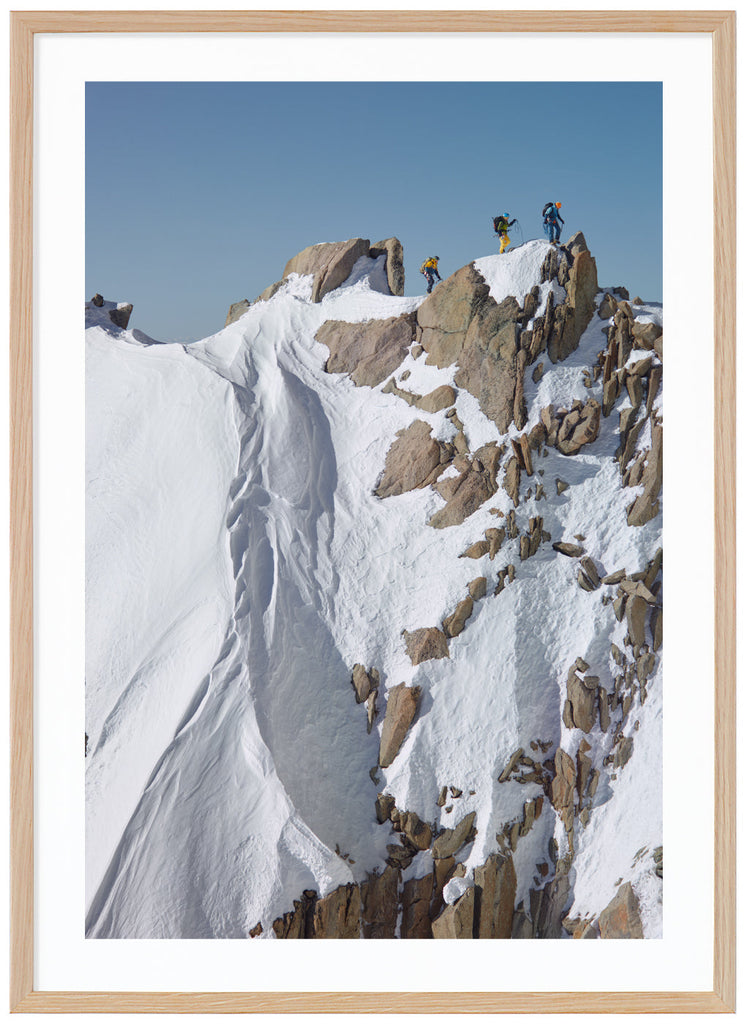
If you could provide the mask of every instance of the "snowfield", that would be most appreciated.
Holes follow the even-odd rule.
[[[88,937],[176,938],[243,937],[261,920],[264,938],[274,938],[272,924],[306,888],[324,894],[383,865],[392,833],[375,819],[374,800],[382,790],[425,821],[447,829],[475,810],[477,838],[459,853],[466,875],[448,883],[444,897],[453,903],[470,883],[471,871],[499,849],[496,835],[542,788],[496,781],[514,751],[535,741],[579,744],[562,720],[567,670],[581,657],[609,692],[617,672],[609,644],[623,645],[627,629],[599,597],[577,586],[575,562],[543,543],[535,557],[520,562],[518,539],[506,541],[494,560],[458,557],[514,507],[502,488],[460,526],[432,530],[427,521],[445,502],[431,487],[382,500],[373,494],[396,433],[421,418],[438,440],[451,441],[456,430],[445,412],[427,413],[378,388],[357,387],[347,375],[324,372],[328,349],[313,339],[323,321],[381,319],[416,310],[423,298],[387,295],[384,260],[362,257],[346,284],[313,305],[310,278],[293,275],[268,302],[258,302],[226,329],[190,346],[160,345],[139,332],[121,330],[91,308],[87,329],[86,928]],[[620,879],[631,881],[639,898],[645,937],[662,935],[660,890],[650,884],[650,852],[661,843],[661,659],[644,705],[635,704],[625,728],[635,739],[632,759],[617,773],[602,766],[613,740],[596,726],[587,739],[602,777],[587,826],[577,828],[570,918],[597,914],[610,902]],[[616,462],[618,415],[603,418],[598,439],[570,458],[552,448],[536,459],[531,496],[514,511],[520,534],[540,515],[553,541],[582,542],[602,574],[643,569],[660,543],[661,516],[639,528],[628,527],[625,512],[637,491],[622,488]],[[356,705],[350,681],[353,664],[376,667],[381,674],[380,710],[387,690],[403,682],[423,688],[419,713],[391,767],[376,770],[382,717],[368,734],[365,705]],[[538,384],[525,374],[529,427],[544,407],[603,397],[601,381],[586,388],[583,375],[606,344],[596,313],[575,352],[561,364],[548,363]],[[401,632],[441,624],[478,576],[487,576],[487,590],[462,633],[450,641],[449,657],[411,665]],[[494,298],[522,297],[537,283],[548,245],[537,240],[505,254],[475,261]],[[526,898],[553,835],[563,855],[566,832],[548,799],[539,819],[515,854],[517,905]],[[409,353],[394,375],[400,388],[424,394],[453,381],[456,369],[431,366]],[[456,411],[472,451],[490,441],[506,442],[469,392],[457,389]],[[418,878],[433,865],[428,852],[418,855],[403,878]],[[516,580],[494,599],[498,571],[515,564]],[[641,320],[661,322],[660,307],[636,307]],[[436,805],[444,785],[463,791],[460,798]],[[541,285],[541,309],[551,288],[561,300],[565,292],[554,282]],[[556,478],[570,485],[558,495]]]

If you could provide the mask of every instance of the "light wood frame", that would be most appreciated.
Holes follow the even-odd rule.
[[[80,11],[26,12],[11,13],[11,269],[10,292],[11,525],[11,848],[11,960],[10,1009],[16,1012],[513,1012],[730,1012],[736,1005],[735,937],[736,827],[736,573],[734,556],[736,533],[735,437],[736,433],[736,117],[735,113],[736,19],[735,11],[524,11],[426,12],[388,11],[385,23],[377,11],[236,12]],[[394,993],[203,992],[199,993],[38,991],[34,989],[33,762],[33,567],[32,278],[33,264],[32,179],[34,77],[34,36],[38,33],[97,32],[286,32],[585,32],[708,33],[712,36],[714,133],[715,541],[715,815],[714,970],[712,992]]]

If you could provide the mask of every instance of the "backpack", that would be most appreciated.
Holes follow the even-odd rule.
[[[550,211],[554,211],[552,212],[555,213],[555,204],[552,202],[547,202],[543,208],[542,213],[543,218],[547,217]]]
[[[425,274],[426,269],[435,269],[437,265],[436,257],[429,257],[422,264],[420,269],[420,273]]]
[[[507,229],[508,223],[504,216],[497,216],[493,218],[493,226],[496,233]]]

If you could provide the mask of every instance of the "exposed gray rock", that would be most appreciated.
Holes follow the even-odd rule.
[[[631,884],[628,882],[620,887],[617,894],[599,916],[599,926],[601,938],[606,939],[640,939],[644,937],[640,914],[639,903]]]
[[[109,310],[109,316],[113,324],[121,329],[126,330],[133,310],[132,304],[119,304],[116,308]]]

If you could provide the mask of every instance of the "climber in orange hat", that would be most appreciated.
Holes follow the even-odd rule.
[[[559,212],[562,204],[559,202],[551,203],[546,203],[542,211],[544,231],[551,243],[555,243],[559,242],[561,231],[560,224],[565,224]]]

